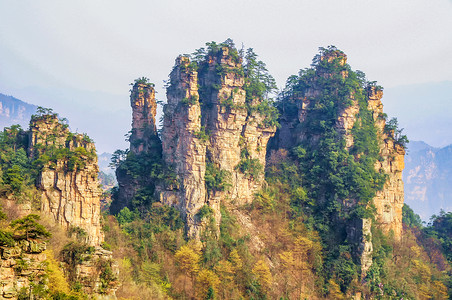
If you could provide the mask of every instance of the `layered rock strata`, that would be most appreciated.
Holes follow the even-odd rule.
[[[155,119],[157,106],[155,98],[155,91],[152,84],[136,82],[133,86],[130,98],[132,109],[132,129],[130,139],[130,151],[135,154],[150,151],[153,146],[153,137],[157,136],[156,124]]]
[[[0,299],[16,299],[22,288],[28,290],[30,286],[34,281],[36,283],[45,278],[46,272],[46,263],[45,265],[46,255],[44,250],[46,250],[46,242],[41,242],[22,240],[12,247],[4,246],[0,246]]]
[[[368,90],[368,109],[372,111],[376,126],[379,132],[380,136],[379,142],[380,146],[380,154],[383,159],[376,162],[375,168],[382,171],[389,176],[382,191],[378,191],[373,201],[377,211],[377,223],[386,233],[393,232],[396,239],[400,240],[402,235],[402,209],[404,202],[404,187],[402,177],[402,172],[404,168],[404,163],[405,149],[394,141],[394,132],[386,133],[384,129],[386,124],[385,120],[381,117],[383,113],[383,106],[381,99],[383,95],[383,91],[378,91],[373,87]]]
[[[163,203],[177,207],[186,218],[189,236],[198,237],[203,221],[195,216],[205,204],[212,209],[217,225],[220,221],[220,204],[241,205],[251,201],[255,192],[260,188],[263,180],[263,172],[256,172],[253,176],[240,169],[240,164],[245,160],[252,161],[261,167],[265,166],[266,145],[269,139],[275,133],[276,127],[263,125],[265,117],[256,112],[250,112],[249,108],[259,104],[262,99],[252,99],[252,103],[246,103],[246,93],[243,87],[245,82],[243,73],[236,72],[242,68],[241,62],[231,56],[229,47],[223,47],[218,52],[209,54],[206,60],[200,63],[199,73],[193,69],[188,57],[179,57],[170,76],[170,85],[167,91],[168,101],[164,108],[164,124],[162,134],[163,160],[176,172],[178,184],[161,189],[160,197]],[[211,164],[213,168],[228,175],[228,188],[214,188],[207,190],[205,183],[206,164]]]
[[[101,191],[99,187],[97,157],[95,153],[94,143],[84,135],[78,134],[74,135],[70,133],[67,127],[60,123],[56,115],[48,115],[31,121],[30,127],[29,152],[32,157],[37,155],[45,149],[58,149],[63,153],[72,153],[71,157],[62,157],[55,163],[51,162],[45,165],[39,175],[37,185],[41,192],[41,209],[42,213],[50,216],[67,231],[74,227],[79,227],[87,233],[87,242],[91,245],[99,245],[104,240],[100,222],[100,199]]]
[[[162,142],[163,158],[165,162],[175,173],[177,177],[177,183],[166,184],[160,193],[160,198],[163,203],[177,208],[185,216],[188,236],[195,237],[199,235],[199,223],[196,219],[196,214],[206,203],[205,176],[206,145],[207,141],[198,138],[201,133],[201,109],[199,101],[197,72],[190,69],[188,57],[179,57],[176,61],[176,65],[170,75],[171,84],[167,90],[167,103],[164,107],[164,122],[162,134]]]

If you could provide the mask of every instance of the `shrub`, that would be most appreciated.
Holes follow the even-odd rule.
[[[206,187],[208,191],[223,191],[228,190],[231,186],[231,173],[225,170],[222,170],[214,164],[210,162],[207,162],[206,165],[205,179]]]
[[[238,170],[244,174],[249,176],[253,178],[254,179],[258,179],[260,175],[261,175],[263,171],[263,167],[259,160],[258,159],[244,158],[246,159],[242,159],[235,169]]]

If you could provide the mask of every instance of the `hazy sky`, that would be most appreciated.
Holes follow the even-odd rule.
[[[158,99],[165,101],[165,93],[162,87],[178,55],[191,52],[212,40],[220,42],[230,37],[239,46],[252,47],[265,63],[281,88],[288,76],[309,65],[319,46],[335,45],[347,54],[352,68],[364,71],[370,80],[376,80],[387,89],[405,85],[415,85],[436,82],[452,81],[452,0],[390,0],[368,1],[364,0],[256,1],[173,0],[151,1],[81,1],[42,1],[0,0],[0,92],[11,95],[30,103],[54,108],[56,112],[69,119],[72,130],[88,133],[96,141],[99,152],[126,147],[123,136],[130,128],[129,84],[137,77],[147,76],[156,84]]]

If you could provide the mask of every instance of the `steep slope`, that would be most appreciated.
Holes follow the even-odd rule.
[[[402,229],[403,185],[402,178],[404,151],[403,137],[394,137],[395,128],[389,128],[386,124],[381,101],[382,89],[373,83],[366,83],[363,73],[353,72],[346,62],[346,55],[333,47],[322,50],[314,59],[313,68],[300,71],[299,76],[292,76],[289,80],[279,105],[281,113],[281,127],[271,144],[275,155],[278,148],[292,150],[300,166],[307,195],[314,203],[313,210],[330,218],[317,221],[346,231],[346,236],[338,234],[334,238],[334,243],[351,244],[363,277],[372,265],[372,221],[374,214],[376,223],[386,233],[393,232],[396,239],[401,239]]]
[[[221,221],[220,204],[240,206],[251,202],[254,194],[263,184],[266,149],[268,140],[275,132],[276,109],[271,106],[265,96],[267,89],[265,84],[253,74],[258,68],[252,51],[244,66],[235,48],[227,45],[212,45],[192,61],[187,57],[181,56],[176,59],[176,64],[171,73],[167,94],[168,101],[164,108],[164,122],[161,137],[161,145],[155,129],[155,99],[151,83],[136,81],[131,93],[132,117],[132,133],[130,137],[130,152],[123,155],[125,160],[118,160],[117,176],[119,184],[119,189],[111,208],[112,213],[117,213],[124,207],[137,208],[141,205],[151,205],[157,197],[161,203],[177,208],[186,221],[187,236],[199,238],[201,231],[211,220],[205,216],[213,214],[215,226],[218,230]],[[259,65],[261,74],[266,74],[265,65]],[[135,165],[141,162],[141,168]]]

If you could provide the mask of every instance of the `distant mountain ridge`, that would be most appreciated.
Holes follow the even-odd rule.
[[[403,178],[405,186],[405,201],[425,222],[434,214],[438,214],[441,208],[447,211],[452,211],[452,145],[440,148],[433,147],[422,141],[414,141],[409,143],[408,148],[408,154],[405,158],[405,169],[403,173]]]
[[[22,127],[27,128],[30,119],[32,114],[36,113],[37,106],[27,103],[16,98],[12,96],[5,95],[0,93],[0,129],[16,124],[20,124]]]

